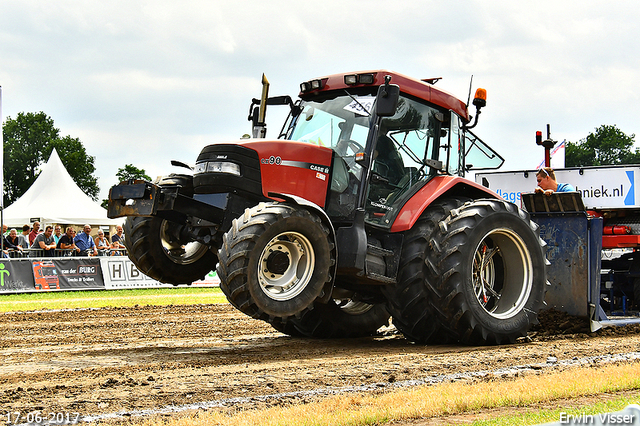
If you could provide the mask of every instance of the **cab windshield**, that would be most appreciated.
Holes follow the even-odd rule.
[[[450,113],[401,95],[395,115],[382,119],[373,157],[374,161],[365,208],[367,223],[385,227],[389,227],[403,204],[423,183],[443,169],[437,160],[442,155],[446,161],[448,154],[442,152],[440,139],[446,132],[443,123]],[[334,163],[328,209],[329,216],[348,219],[354,211],[361,174],[361,166],[355,162],[355,153],[364,151],[372,119],[375,97],[372,93],[348,93],[344,91],[322,100],[304,101],[299,104],[301,113],[295,117],[290,117],[286,138],[332,148],[336,154]]]
[[[289,126],[286,139],[306,142],[335,149],[340,147],[346,141],[353,141],[364,148],[368,132],[371,113],[375,98],[372,94],[362,95],[345,95],[320,101],[302,101],[301,105],[302,111],[297,117],[293,117]]]

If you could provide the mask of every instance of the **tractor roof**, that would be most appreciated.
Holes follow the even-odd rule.
[[[399,86],[402,93],[427,101],[443,108],[452,110],[466,121],[470,120],[466,104],[447,92],[432,86],[439,79],[418,80],[392,71],[382,70],[374,70],[331,75],[312,80],[301,84],[301,91],[299,96],[303,99],[310,99],[315,95],[323,92],[351,88],[376,87],[384,84],[386,75],[391,76],[391,83]]]

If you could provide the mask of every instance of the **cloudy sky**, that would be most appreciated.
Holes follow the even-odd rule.
[[[0,82],[3,98],[3,120],[20,112],[46,112],[63,134],[79,138],[96,161],[101,197],[105,199],[118,168],[130,163],[146,170],[151,177],[176,171],[169,163],[172,158],[192,163],[203,146],[251,132],[247,118],[250,99],[260,95],[260,77],[264,72],[271,83],[270,95],[297,95],[300,82],[339,72],[385,68],[418,78],[444,77],[437,85],[466,101],[471,74],[475,85],[488,90],[488,103],[475,132],[507,159],[504,169],[534,168],[543,156],[535,141],[535,133],[551,123],[552,139],[578,141],[603,124],[617,125],[625,134],[640,134],[638,114],[640,91],[640,4],[636,1],[581,1],[453,0],[335,1],[246,0],[241,2],[213,0],[152,1],[0,0]],[[272,137],[279,130],[283,116],[274,111],[266,117]]]

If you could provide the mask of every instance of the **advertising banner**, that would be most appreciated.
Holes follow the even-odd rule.
[[[36,290],[63,290],[86,289],[104,289],[104,285],[99,260],[90,258],[67,259],[47,258],[42,258],[31,261],[32,267],[32,276],[34,280]]]
[[[170,284],[164,284],[141,273],[127,256],[110,256],[108,257],[50,258],[22,259],[12,259],[0,260],[0,293],[18,293],[48,291],[123,289],[175,287]],[[219,286],[219,280],[213,270],[202,280],[194,282],[192,286]]]
[[[101,257],[100,260],[104,276],[105,289],[123,289],[140,288],[163,287],[173,287],[169,284],[163,284],[141,273],[128,257],[121,256],[114,256],[110,257]]]
[[[572,184],[581,195],[585,206],[589,209],[635,207],[640,203],[639,194],[636,193],[640,188],[640,166],[604,166],[600,167],[568,168],[555,170],[557,182]],[[537,185],[535,169],[525,171],[477,173],[475,177],[476,182],[488,187],[506,200],[521,205],[521,192],[534,192]]]
[[[50,261],[56,269],[59,288],[64,290],[79,289],[104,289],[105,285],[99,259],[86,257],[87,258],[55,258]],[[36,289],[38,286],[35,264],[34,260],[34,276],[36,280]]]
[[[30,260],[26,259],[15,259],[7,260],[0,260],[0,293],[6,292],[9,293],[16,293],[34,291],[35,287],[34,278],[32,270],[32,264]]]

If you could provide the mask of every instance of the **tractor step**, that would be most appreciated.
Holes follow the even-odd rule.
[[[384,275],[387,271],[387,262],[385,259],[393,256],[394,252],[376,245],[368,244],[367,246],[366,269],[366,277],[374,282],[385,285],[388,284],[392,284],[396,282],[395,277],[391,277]]]
[[[380,284],[395,284],[397,279],[374,273],[367,273],[367,278],[372,280]]]
[[[381,247],[369,244],[367,246],[367,253],[376,256],[389,257],[394,255],[394,253],[392,250],[388,250]]]

